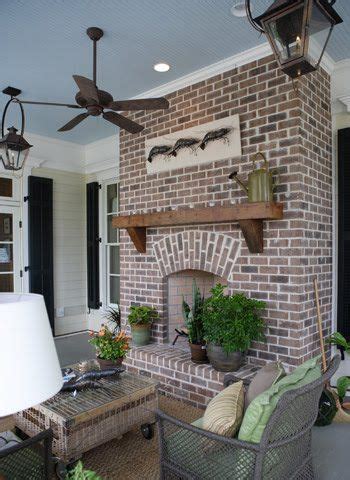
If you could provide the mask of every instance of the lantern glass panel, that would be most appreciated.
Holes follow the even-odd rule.
[[[3,164],[5,169],[14,170],[18,170],[22,168],[26,160],[29,153],[29,148],[23,150],[13,149],[7,147],[1,144],[0,149],[0,158]]]
[[[296,8],[292,11],[280,16],[276,16],[264,22],[266,31],[275,47],[275,50],[278,55],[280,64],[285,63],[300,57],[304,54],[304,45],[305,41],[303,24],[304,10],[304,6],[302,5]]]
[[[333,24],[330,20],[314,1],[313,3],[311,15],[309,26],[309,33],[308,60],[313,66],[317,65],[319,61],[323,51],[326,46],[328,39],[330,35]]]

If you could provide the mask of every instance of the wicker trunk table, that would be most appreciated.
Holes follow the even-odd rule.
[[[59,393],[49,400],[32,408],[23,411],[15,415],[16,426],[26,434],[32,436],[48,428],[53,429],[53,453],[62,461],[68,464],[80,458],[83,453],[125,433],[136,426],[143,425],[145,437],[150,436],[151,425],[155,420],[154,412],[158,405],[157,383],[149,378],[124,372],[117,378],[110,377],[99,381],[104,388],[81,391],[74,397],[70,392]]]

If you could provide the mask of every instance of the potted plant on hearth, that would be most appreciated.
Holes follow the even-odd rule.
[[[108,326],[102,324],[102,325],[98,333],[90,332],[91,337],[89,341],[92,345],[94,345],[97,351],[97,361],[99,362],[101,369],[105,369],[114,368],[121,365],[130,347],[129,345],[130,339],[123,330],[119,330],[116,332],[112,331]]]
[[[151,326],[154,320],[158,319],[158,314],[154,307],[146,306],[140,306],[132,305],[130,308],[130,312],[128,318],[129,323],[131,327],[132,339],[135,346],[142,346],[146,345],[150,342]]]
[[[193,279],[192,290],[192,309],[183,298],[182,305],[182,311],[185,324],[188,332],[188,336],[191,353],[191,360],[195,363],[208,363],[208,359],[206,351],[206,344],[204,338],[202,313],[204,302],[204,296],[202,296],[198,287],[197,286],[195,279]]]
[[[211,291],[212,295],[204,301],[203,310],[204,339],[207,341],[207,354],[212,365],[217,371],[234,371],[239,369],[242,364],[246,352],[250,347],[253,340],[263,340],[264,336],[263,332],[265,327],[264,322],[260,315],[261,311],[265,308],[265,302],[249,298],[242,293],[238,293],[234,295],[227,295],[224,293],[225,285],[217,284]]]

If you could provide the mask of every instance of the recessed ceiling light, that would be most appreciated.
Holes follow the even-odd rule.
[[[170,67],[170,65],[166,63],[158,63],[153,66],[154,70],[158,72],[165,72],[169,71]]]
[[[246,13],[245,2],[241,1],[236,3],[231,7],[231,14],[237,17],[242,17],[246,16]]]

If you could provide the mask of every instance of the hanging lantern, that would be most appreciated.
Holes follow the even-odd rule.
[[[251,14],[250,1],[246,0],[246,9],[248,18],[253,27],[266,35],[279,65],[286,74],[294,78],[316,70],[319,66],[334,26],[343,21],[332,6],[336,0],[275,0],[265,13],[253,19]]]
[[[2,122],[2,137],[0,140],[0,157],[5,169],[15,171],[22,169],[29,153],[29,149],[33,146],[27,142],[23,136],[25,123],[24,112],[22,104],[18,99],[11,97],[11,98],[6,105],[3,113]],[[5,115],[9,106],[13,101],[19,104],[21,111],[21,121],[22,119],[21,133],[17,134],[18,130],[14,127],[8,128],[8,133],[4,136]]]

